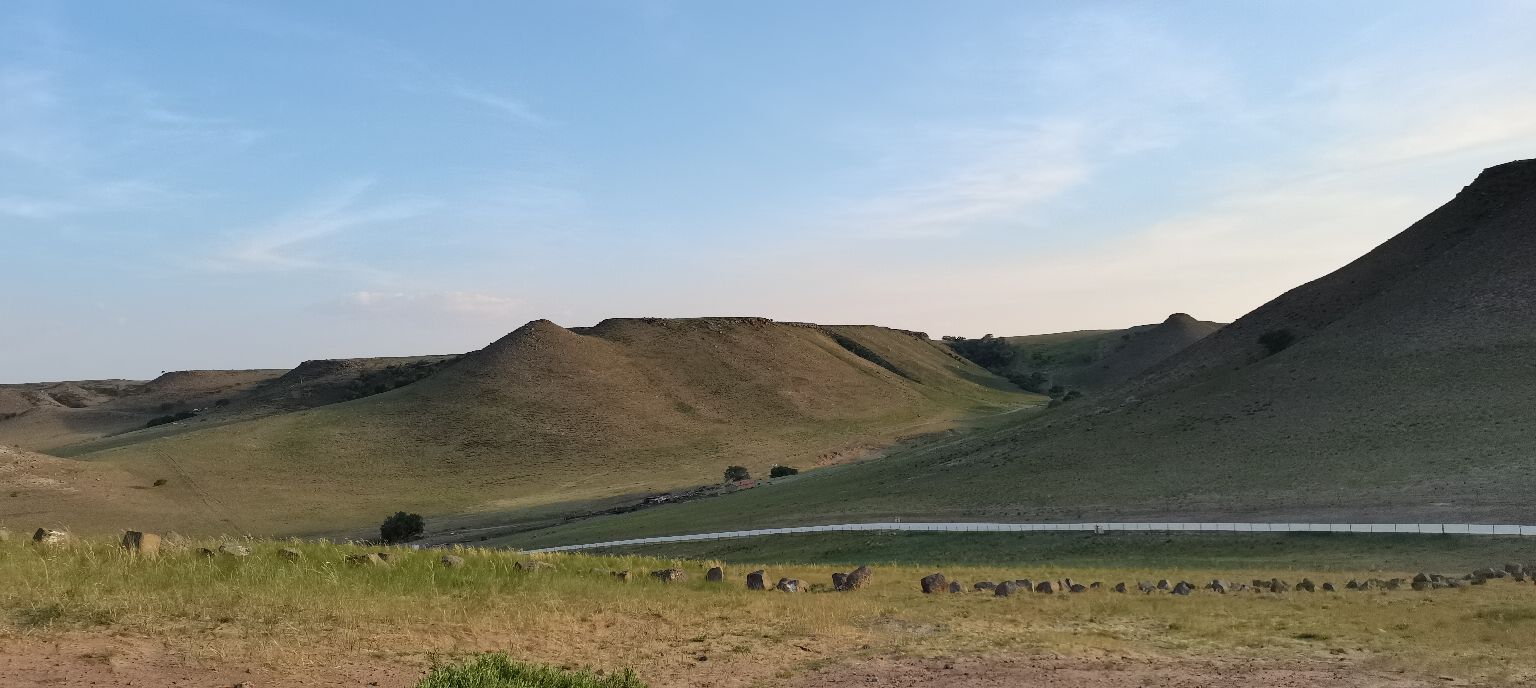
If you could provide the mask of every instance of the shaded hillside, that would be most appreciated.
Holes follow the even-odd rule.
[[[257,533],[336,529],[374,523],[381,514],[404,508],[437,513],[543,506],[570,500],[602,499],[717,481],[726,465],[743,464],[759,476],[778,463],[807,467],[846,459],[905,435],[941,430],[944,424],[982,408],[1015,406],[1035,400],[921,335],[871,327],[825,327],[750,318],[616,319],[569,331],[548,321],[534,321],[415,384],[358,400],[118,446],[85,456],[143,476],[164,473],[172,461],[238,515],[241,525]]]
[[[174,371],[147,382],[111,380],[0,386],[0,442],[68,456],[110,445],[129,443],[212,425],[250,419],[362,398],[409,385],[434,373],[457,356],[422,356],[410,357],[308,360],[291,370],[203,371]]]
[[[979,340],[948,338],[952,348],[976,362],[1024,387],[1043,392],[1052,386],[1064,390],[1100,391],[1126,382],[1220,328],[1222,324],[1197,320],[1184,313],[1175,313],[1160,324],[1138,326],[1120,330],[1090,330],[1027,336],[990,337]]]
[[[544,533],[535,539],[579,541],[598,534],[712,530],[716,526],[828,522],[897,516],[926,518],[1357,521],[1530,523],[1530,495],[1536,492],[1536,266],[1536,160],[1491,167],[1455,198],[1377,249],[1326,277],[1298,287],[1179,353],[1127,385],[1014,427],[892,457],[879,463],[826,471],[774,490],[661,509]],[[1259,340],[1282,329],[1290,332],[1290,344],[1274,352]]]

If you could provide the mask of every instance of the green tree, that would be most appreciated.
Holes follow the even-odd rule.
[[[771,468],[769,477],[776,478],[794,475],[798,474],[798,469],[792,467],[776,465]]]
[[[425,525],[423,517],[417,514],[400,511],[386,518],[380,527],[380,536],[385,543],[392,544],[405,542],[419,538],[424,532]]]
[[[750,479],[750,473],[746,467],[733,465],[724,470],[724,478],[726,482],[736,482]]]

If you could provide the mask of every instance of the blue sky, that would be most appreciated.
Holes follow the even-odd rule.
[[[310,358],[468,351],[540,316],[573,327],[616,316],[759,315],[778,319],[891,325],[939,334],[1022,334],[1156,322],[1175,310],[1225,321],[1351,260],[1449,198],[1483,167],[1536,154],[1536,3],[1273,2],[1269,3],[782,2],[316,3],[11,2],[0,12],[0,381],[151,376],[175,368],[288,367]]]

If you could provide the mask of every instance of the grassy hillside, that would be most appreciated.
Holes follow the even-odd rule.
[[[1536,386],[1531,362],[1536,354],[1536,161],[1492,167],[1453,200],[1390,241],[1331,275],[1293,290],[1184,350],[1127,385],[1002,429],[902,453],[880,462],[830,470],[766,492],[742,494],[540,531],[513,542],[587,542],[622,536],[905,517],[922,519],[1390,521],[1405,522],[1530,522],[1529,497],[1536,487]],[[1260,340],[1280,330],[1293,341],[1274,352]]]
[[[79,458],[112,466],[144,479],[166,477],[194,482],[239,530],[254,532],[335,532],[374,524],[385,514],[404,508],[436,515],[517,510],[641,494],[718,481],[726,465],[740,464],[763,476],[774,463],[807,468],[844,462],[903,437],[938,431],[975,412],[1039,402],[919,334],[869,327],[823,327],[750,318],[618,319],[571,331],[546,321],[534,322],[408,386],[349,402],[126,443],[117,440]]]
[[[171,529],[191,526],[198,530],[215,531],[230,527],[218,522],[217,513],[201,500],[194,486],[182,481],[155,486],[152,479],[144,479],[110,465],[67,460],[0,446],[0,527],[11,527],[14,534],[25,537],[38,527],[78,529],[85,532],[109,532],[125,529]]]
[[[1043,391],[1054,386],[1082,392],[1097,392],[1125,383],[1220,328],[1222,324],[1196,320],[1187,314],[1175,313],[1160,324],[1138,326],[1120,330],[1089,330],[1037,335],[1003,337],[980,340],[953,340],[950,346],[996,373],[1029,387]]]

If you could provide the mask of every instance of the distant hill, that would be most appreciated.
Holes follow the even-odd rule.
[[[611,319],[589,328],[566,329],[544,320],[530,323],[475,353],[424,363],[433,370],[414,383],[358,399],[246,420],[187,422],[175,433],[137,432],[69,448],[80,459],[112,466],[145,480],[180,473],[199,486],[238,529],[254,532],[330,531],[373,524],[385,514],[403,508],[434,514],[549,507],[573,501],[598,500],[719,481],[723,468],[738,463],[763,476],[774,463],[806,468],[849,460],[905,436],[937,431],[976,410],[1010,408],[1039,401],[918,333],[863,326],[822,326],[754,318],[647,319]],[[275,389],[303,389],[297,378],[334,368],[327,364],[261,381],[228,404],[230,410],[285,396]]]
[[[160,486],[109,465],[56,458],[0,445],[0,527],[7,527],[15,537],[28,537],[33,529],[40,527],[65,528],[88,532],[108,532],[132,529],[167,531],[185,529],[201,532],[215,532],[227,528],[199,497],[194,486],[173,474]]]
[[[764,493],[736,495],[543,532],[537,541],[580,540],[596,535],[668,532],[685,522],[692,532],[743,523],[738,514],[753,514],[756,525],[906,517],[931,519],[1246,520],[1531,523],[1536,482],[1536,160],[1491,167],[1443,206],[1366,255],[1329,275],[1297,287],[1114,389],[1003,429],[801,479]]]
[[[1118,330],[1090,330],[1038,335],[995,337],[974,340],[947,338],[949,345],[959,353],[1026,388],[1044,392],[1053,387],[1084,392],[1098,391],[1124,383],[1220,328],[1220,323],[1200,321],[1184,313],[1175,313],[1161,323]]]

